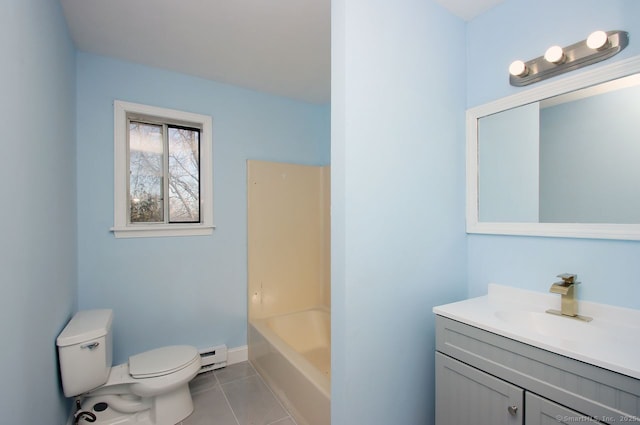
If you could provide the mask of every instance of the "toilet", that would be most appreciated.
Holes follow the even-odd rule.
[[[63,390],[66,397],[81,397],[81,411],[86,412],[78,424],[92,423],[98,425],[175,425],[191,414],[193,410],[193,404],[188,384],[201,369],[201,358],[196,347],[183,345],[169,346],[148,351],[129,357],[128,362],[112,367],[112,326],[113,311],[108,309],[78,311],[56,339]]]

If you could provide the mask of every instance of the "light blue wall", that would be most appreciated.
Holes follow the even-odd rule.
[[[0,221],[3,230],[0,239],[0,335],[2,339],[0,355],[0,423],[35,425],[46,423],[59,424],[66,421],[68,403],[62,394],[58,374],[55,339],[75,309],[76,299],[76,220],[75,185],[75,52],[67,32],[59,2],[47,0],[2,0],[0,4],[0,49],[2,53],[0,111],[3,134],[0,140],[2,163],[0,170]]]
[[[252,159],[322,165],[329,162],[329,106],[306,104],[166,71],[118,61],[80,52],[77,63],[78,118],[77,122],[78,182],[79,309],[106,307],[114,309],[115,362],[123,362],[131,354],[163,345],[184,343],[201,347],[224,343],[231,348],[246,345],[247,296],[246,215],[246,159]],[[214,192],[214,221],[217,227],[212,236],[138,239],[116,239],[108,230],[113,224],[113,99],[194,112],[213,116]]]
[[[434,331],[432,306],[464,298],[467,291],[464,222],[464,127],[465,89],[464,24],[431,0],[372,1],[368,0],[333,0],[332,8],[332,425],[433,424],[434,408]]]
[[[615,29],[626,30],[631,34],[631,41],[626,50],[604,64],[640,54],[640,45],[634,37],[640,34],[640,3],[636,0],[541,0],[534,2],[527,0],[509,0],[472,21],[467,27],[467,107],[475,106],[526,89],[509,87],[507,70],[511,61],[519,58],[526,60],[539,56],[552,44],[569,45],[587,37],[589,33],[597,29],[611,30]],[[640,287],[637,283],[640,272],[640,242],[526,237],[468,235],[468,260],[469,296],[484,294],[489,281],[545,292],[554,280],[556,274],[564,272],[577,273],[582,283],[579,297],[584,299],[640,309]]]

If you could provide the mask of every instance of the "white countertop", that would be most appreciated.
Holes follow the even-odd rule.
[[[640,379],[640,310],[636,310],[578,300],[579,315],[592,317],[592,321],[586,322],[545,313],[548,308],[560,309],[560,295],[530,291],[496,284],[489,284],[488,295],[440,306],[432,308],[434,313],[478,328],[587,363]]]

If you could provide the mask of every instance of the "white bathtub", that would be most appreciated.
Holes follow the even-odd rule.
[[[294,417],[298,425],[330,425],[330,313],[326,310],[319,308],[258,320],[250,321],[248,336],[249,359],[254,366]]]

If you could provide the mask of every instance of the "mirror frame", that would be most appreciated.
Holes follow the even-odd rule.
[[[478,177],[478,120],[482,117],[541,100],[640,72],[640,55],[635,57],[590,70],[555,81],[482,105],[468,109],[466,113],[466,170],[466,233],[481,234],[584,238],[631,240],[640,240],[640,224],[561,223],[487,222],[479,222]]]

